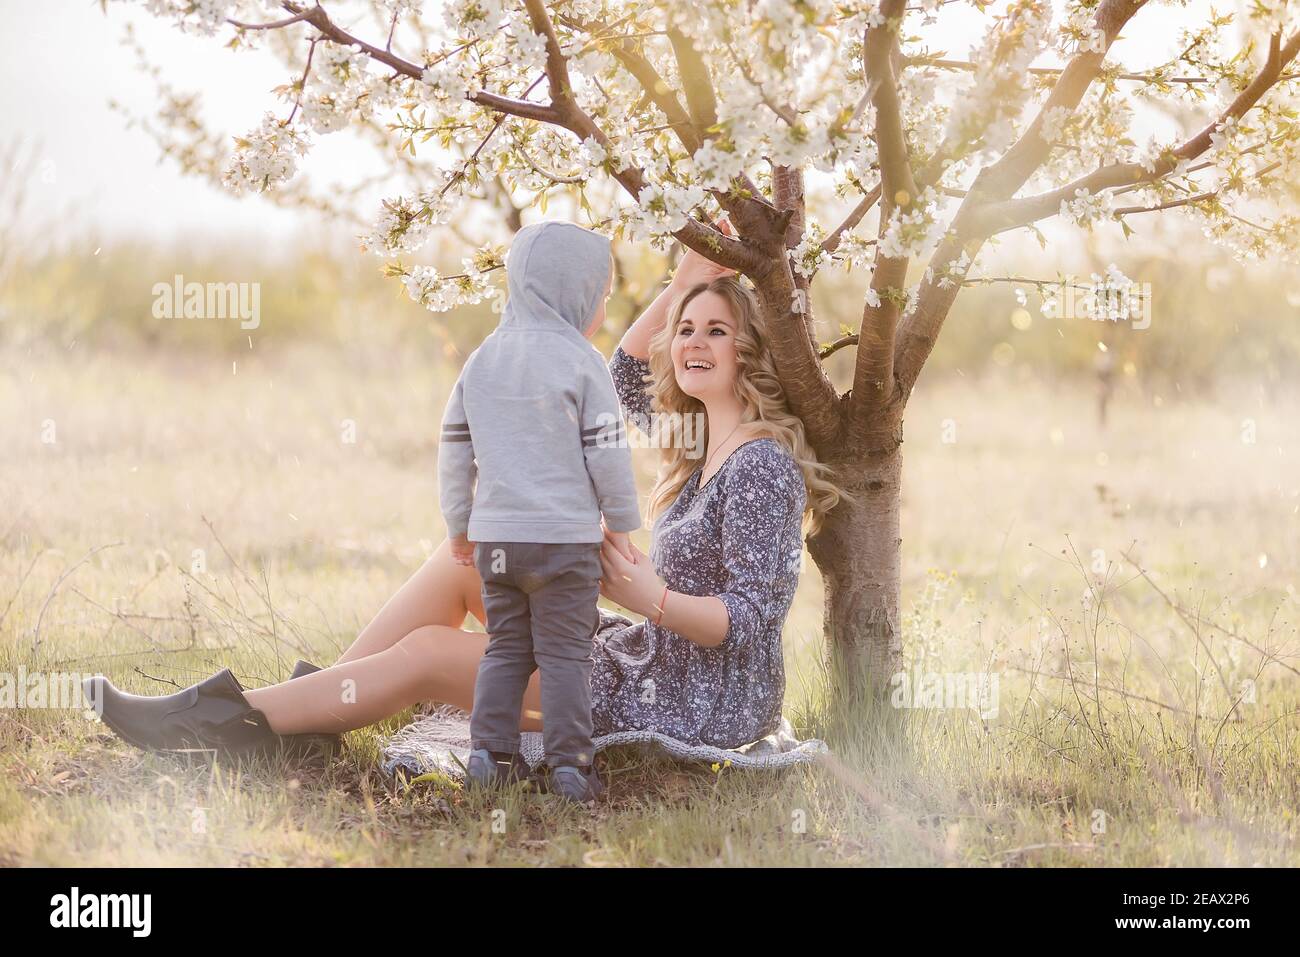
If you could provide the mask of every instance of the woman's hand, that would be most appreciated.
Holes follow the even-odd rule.
[[[735,275],[735,270],[718,265],[694,250],[688,248],[671,281],[671,285],[680,290],[687,289],[699,283],[707,283],[719,277]],[[735,236],[727,219],[717,224],[719,231],[728,236]]]
[[[623,336],[619,346],[630,356],[643,361],[649,359],[652,339],[664,326],[672,304],[683,292],[700,283],[706,283],[722,276],[733,275],[736,271],[719,265],[692,250],[688,250],[668,285],[664,287]],[[735,236],[729,224],[725,220],[718,223],[717,227],[725,236]]]
[[[652,619],[659,615],[658,603],[664,591],[664,583],[656,573],[650,559],[634,545],[630,545],[633,561],[629,562],[608,538],[602,543],[601,553],[602,573],[600,593],[628,610]]]

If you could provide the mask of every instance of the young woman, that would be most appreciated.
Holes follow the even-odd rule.
[[[725,269],[689,252],[669,285],[627,332],[609,365],[626,414],[635,423],[650,413],[704,414],[705,454],[694,457],[681,445],[661,449],[660,475],[651,496],[652,544],[649,556],[634,549],[631,562],[605,541],[601,594],[646,620],[638,623],[601,609],[594,649],[592,687],[594,732],[653,729],[691,743],[736,748],[778,727],[785,683],[780,633],[798,582],[803,530],[815,526],[841,495],[824,475],[781,391],[755,296]],[[486,635],[460,630],[467,615],[484,620],[478,572],[454,561],[445,542],[387,603],[334,665],[319,671],[301,663],[290,681],[246,692],[227,670],[175,695],[153,698],[123,694],[101,677],[87,680],[87,695],[103,708],[104,721],[127,741],[144,748],[212,748],[235,752],[325,736],[365,726],[427,699],[470,709]],[[541,730],[540,697],[535,673],[525,696],[521,730]]]

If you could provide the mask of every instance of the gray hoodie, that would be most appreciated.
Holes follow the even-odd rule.
[[[449,536],[466,534],[471,541],[547,543],[592,543],[602,541],[601,516],[611,531],[630,531],[641,527],[636,490],[617,397],[603,357],[585,337],[610,277],[610,242],[604,237],[570,223],[547,221],[519,230],[506,257],[508,299],[500,325],[467,359],[444,412],[439,453],[440,502]]]

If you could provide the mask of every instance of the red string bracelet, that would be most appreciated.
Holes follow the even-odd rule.
[[[655,622],[658,627],[663,617],[666,601],[666,596],[668,592],[668,588],[666,585],[659,605],[659,614]]]

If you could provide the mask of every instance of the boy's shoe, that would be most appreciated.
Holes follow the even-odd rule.
[[[587,770],[574,766],[558,766],[550,769],[549,782],[549,791],[568,801],[581,804],[592,804],[603,794],[604,787],[594,767]]]
[[[530,768],[519,753],[514,753],[507,756],[494,753],[487,749],[478,749],[470,752],[466,765],[465,784],[467,788],[504,786],[528,780],[530,775]]]

